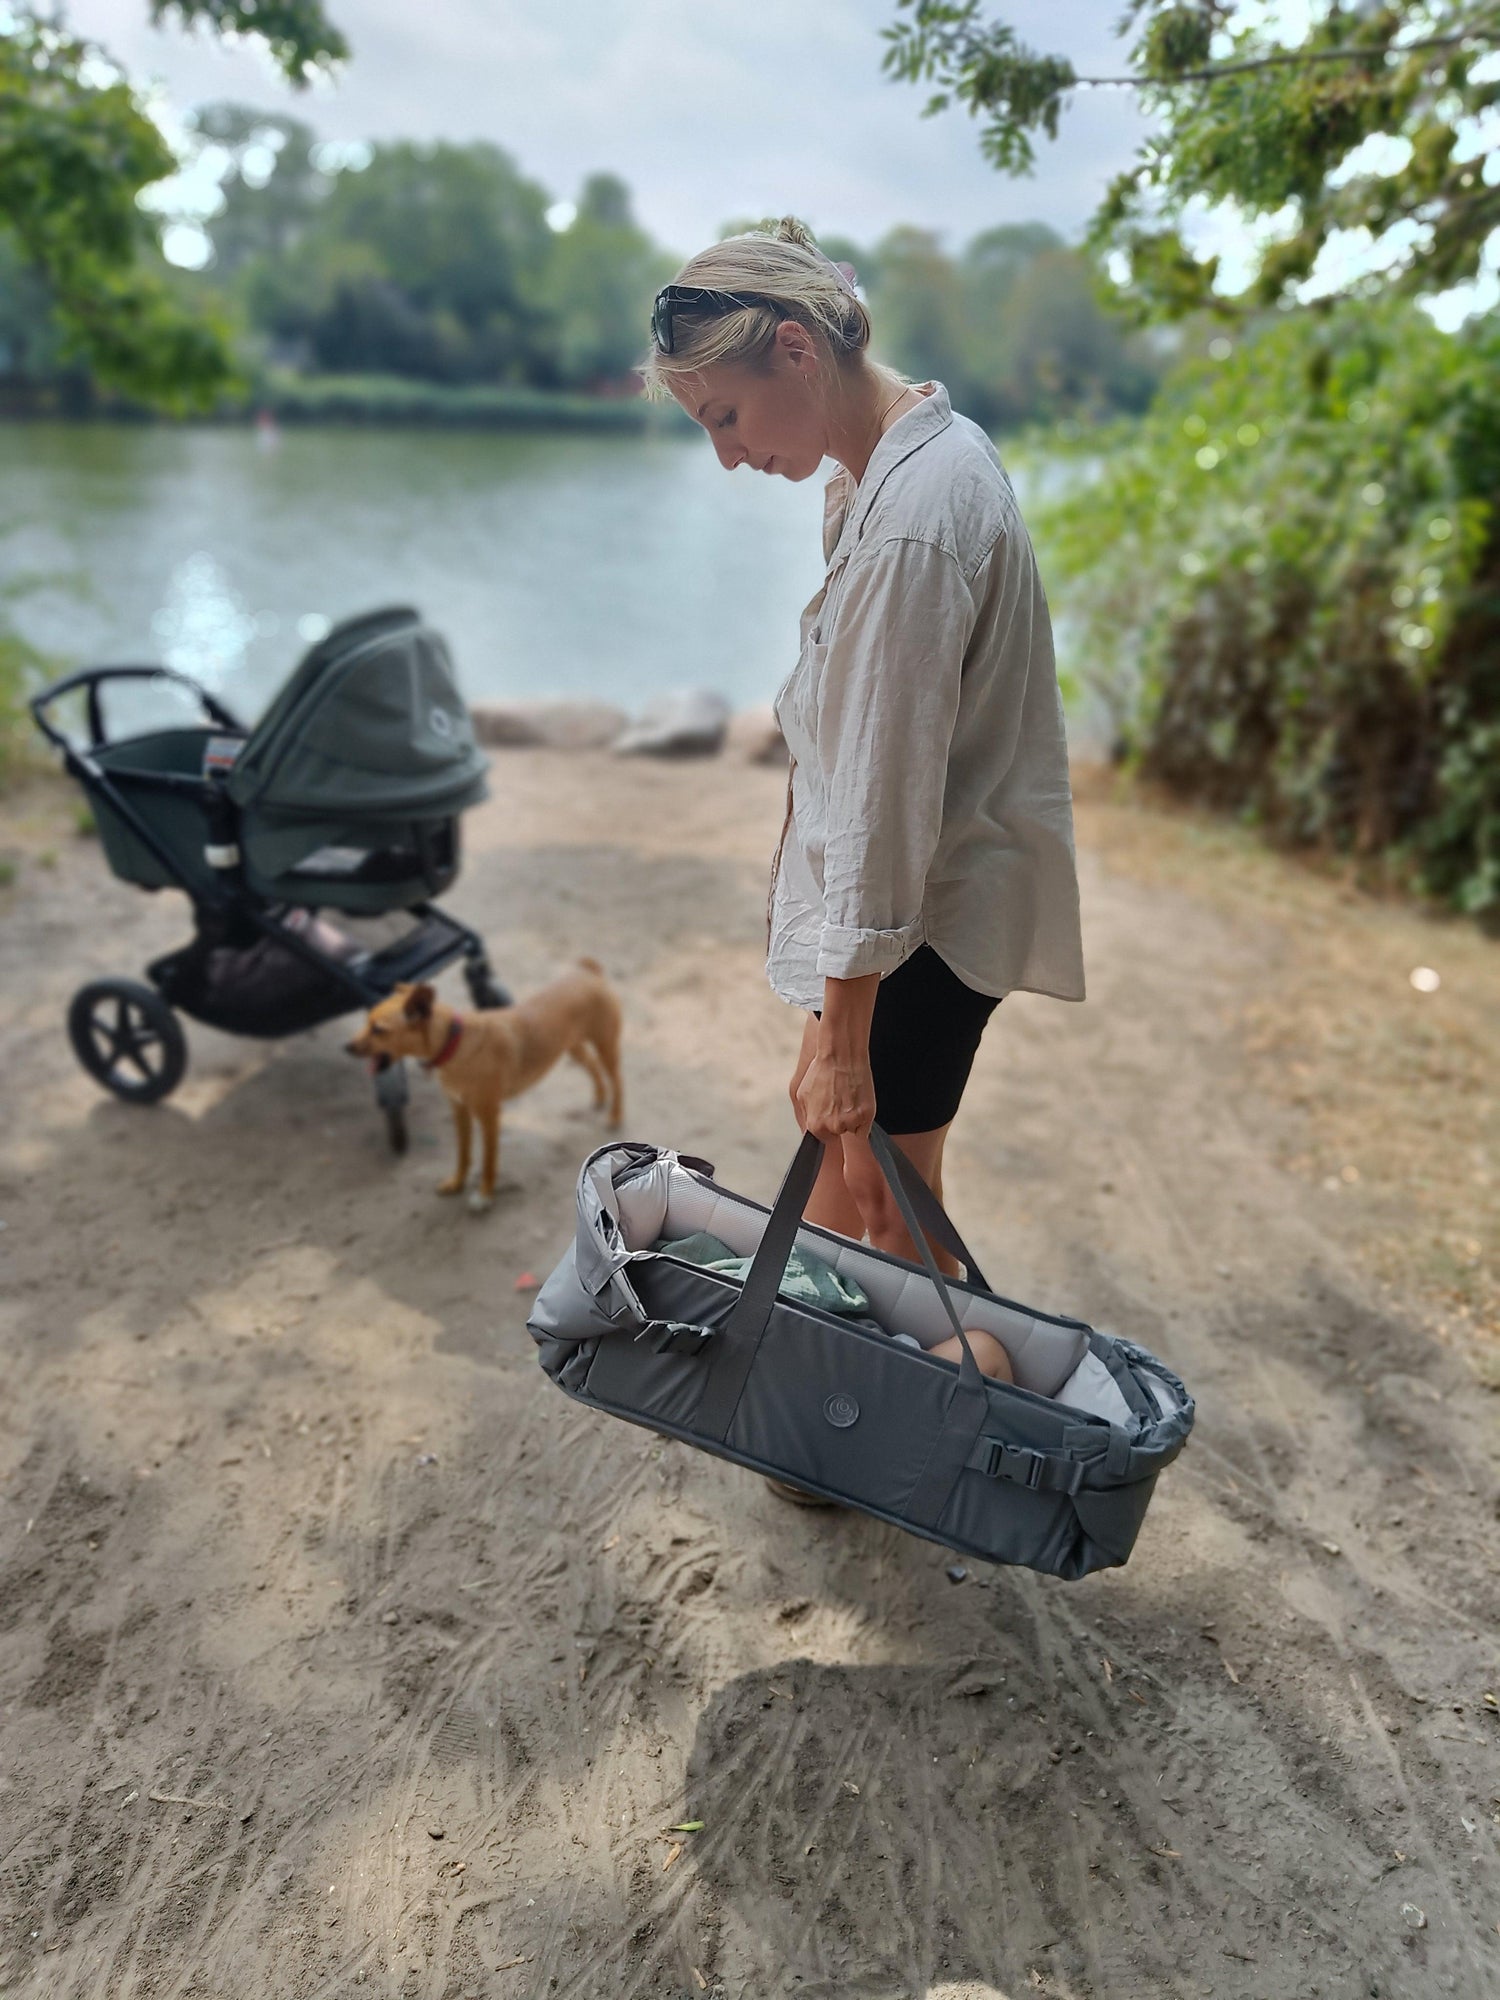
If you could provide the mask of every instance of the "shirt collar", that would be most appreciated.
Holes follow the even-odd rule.
[[[826,561],[831,562],[838,550],[857,538],[883,484],[893,471],[922,446],[950,426],[953,420],[951,401],[943,383],[935,382],[914,385],[928,392],[918,406],[898,419],[881,437],[857,486],[846,468],[840,466],[829,481],[825,501],[824,544]]]

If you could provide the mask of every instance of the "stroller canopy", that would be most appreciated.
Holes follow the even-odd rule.
[[[411,609],[393,608],[345,621],[312,648],[253,730],[229,775],[228,791],[241,810],[264,822],[303,820],[407,821],[450,817],[485,797],[487,760],[476,743],[469,716],[457,689],[446,642]]]

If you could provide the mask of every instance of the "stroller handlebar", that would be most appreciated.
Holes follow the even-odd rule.
[[[166,680],[187,689],[196,699],[212,722],[219,727],[242,733],[244,727],[230,711],[190,676],[159,665],[125,664],[87,668],[74,672],[37,693],[29,704],[34,721],[47,739],[56,747],[66,752],[72,747],[60,729],[54,725],[46,711],[66,694],[86,689],[90,748],[97,748],[106,741],[100,690],[104,683],[115,680]]]

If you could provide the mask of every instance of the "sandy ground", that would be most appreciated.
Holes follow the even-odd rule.
[[[1277,1013],[1341,962],[1405,969],[1413,923],[1268,860],[1249,871],[1104,806],[1083,815],[1089,1004],[1013,997],[995,1020],[951,1148],[954,1210],[1003,1288],[1154,1346],[1197,1392],[1198,1430],[1159,1492],[1129,1568],[1076,1585],[968,1564],[861,1517],[793,1513],[748,1474],[570,1405],[534,1363],[522,1280],[547,1270],[569,1237],[574,1171],[599,1134],[579,1072],[557,1072],[508,1120],[502,1201],[483,1219],[435,1198],[449,1127],[434,1087],[416,1083],[411,1153],[396,1161],[334,1028],[272,1050],[193,1029],[191,1073],[171,1103],[146,1113],[104,1099],[68,1056],[60,1016],[84,977],[138,968],[184,933],[178,900],[127,891],[45,803],[15,834],[19,876],[0,896],[0,1329],[0,1991],[19,1995],[568,2000],[710,1995],[936,2000],[1022,1995],[1356,2000],[1500,1993],[1500,1415],[1464,1285],[1381,1258],[1382,1241],[1455,1234],[1463,1268],[1495,1160],[1479,1123],[1455,1147],[1469,1209],[1432,1177],[1342,1173],[1350,1092],[1394,1102],[1359,1026],[1317,1035]],[[798,1033],[758,970],[765,859],[780,819],[779,775],[735,766],[645,767],[527,752],[501,762],[452,906],[486,930],[503,973],[524,988],[584,949],[605,959],[626,997],[629,1133],[709,1155],[731,1185],[768,1196],[792,1147],[784,1087]],[[1493,1022],[1494,948],[1440,926],[1433,947],[1469,969]],[[1478,1098],[1455,1056],[1443,1100],[1461,1122]],[[1451,977],[1452,1048],[1480,1033]]]

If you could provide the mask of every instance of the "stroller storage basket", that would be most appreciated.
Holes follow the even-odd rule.
[[[1193,1423],[1193,1401],[1180,1381],[1145,1350],[1074,1320],[1037,1312],[995,1294],[926,1184],[877,1126],[871,1142],[924,1261],[920,1267],[800,1222],[822,1158],[818,1140],[805,1138],[770,1212],[717,1185],[708,1164],[650,1146],[618,1143],[591,1156],[579,1177],[575,1242],[538,1293],[529,1323],[545,1371],[570,1397],[871,1514],[968,1555],[1072,1578],[1128,1560],[1160,1470],[1179,1453]],[[794,1244],[862,1287],[878,1325],[782,1297],[779,1287]],[[650,1247],[707,1231],[753,1262],[743,1282]],[[994,1334],[1011,1356],[1013,1385],[982,1376],[963,1331],[975,1327]],[[928,1234],[966,1266],[966,1281],[944,1279],[928,1246]],[[923,1351],[957,1334],[960,1365]]]

